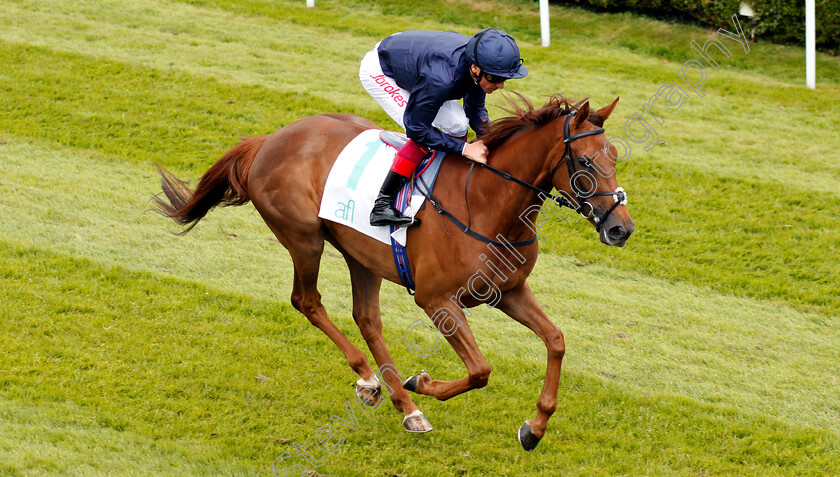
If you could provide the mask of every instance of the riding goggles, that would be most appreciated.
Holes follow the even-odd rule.
[[[500,76],[487,73],[483,73],[486,80],[491,83],[500,83],[508,80],[512,78],[502,77]]]

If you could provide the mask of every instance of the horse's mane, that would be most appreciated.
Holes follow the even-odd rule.
[[[481,138],[489,149],[493,149],[520,131],[545,124],[578,109],[588,98],[575,102],[559,94],[551,95],[543,107],[536,109],[531,101],[518,92],[511,92],[504,95],[511,108],[500,108],[513,116],[501,118],[492,122],[489,131]],[[597,127],[602,127],[604,119],[594,111],[590,110],[588,120]]]

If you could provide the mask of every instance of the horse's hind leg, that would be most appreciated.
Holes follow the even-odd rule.
[[[300,237],[292,239],[279,232],[270,225],[270,227],[282,244],[288,249],[294,264],[294,281],[291,302],[296,309],[305,315],[308,320],[327,335],[338,347],[345,356],[350,367],[365,381],[375,381],[374,372],[368,362],[366,355],[349,341],[349,340],[330,320],[321,301],[321,295],[317,288],[317,281],[324,244],[323,238],[315,234],[306,238]]]
[[[406,390],[402,387],[402,381],[384,341],[382,333],[382,327],[379,303],[379,293],[382,279],[374,274],[345,252],[344,256],[350,270],[352,283],[353,301],[353,316],[364,338],[380,369],[381,376],[389,392],[392,402],[397,410],[405,415],[403,425],[411,432],[427,432],[432,430],[432,426],[415,404]]]

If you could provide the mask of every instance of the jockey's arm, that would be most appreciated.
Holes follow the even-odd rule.
[[[468,145],[465,141],[451,137],[434,127],[432,125],[441,107],[446,100],[445,96],[441,97],[435,94],[430,94],[428,88],[424,91],[412,91],[403,117],[407,136],[417,143],[436,150],[457,155],[463,154],[464,148]]]
[[[485,102],[486,94],[479,88],[474,88],[469,91],[464,99],[464,109],[471,127],[479,137],[487,133],[489,125],[489,116],[485,106]],[[464,149],[463,155],[469,159],[486,165],[489,152],[487,148],[480,139],[467,145]]]
[[[464,98],[464,110],[469,122],[470,126],[476,133],[479,136],[486,134],[490,123],[488,113],[485,105],[486,93],[477,87],[469,90]]]

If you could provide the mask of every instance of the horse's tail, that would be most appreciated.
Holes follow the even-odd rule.
[[[158,165],[163,193],[168,201],[158,197],[154,199],[156,211],[165,216],[172,218],[181,225],[189,226],[179,234],[187,233],[212,209],[217,205],[228,206],[242,205],[250,201],[247,191],[247,177],[255,156],[268,137],[268,135],[244,139],[231,149],[202,176],[195,190],[171,173]]]

